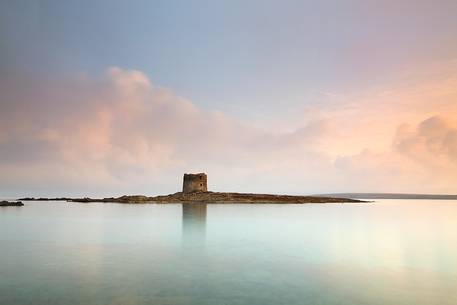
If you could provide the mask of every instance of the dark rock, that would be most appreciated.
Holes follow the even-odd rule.
[[[13,206],[24,206],[24,204],[20,201],[11,202],[9,201],[0,201],[0,207]]]

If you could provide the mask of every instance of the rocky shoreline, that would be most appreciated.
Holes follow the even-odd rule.
[[[218,204],[295,204],[318,203],[338,203],[367,202],[361,200],[342,198],[315,196],[303,196],[283,195],[263,194],[241,193],[213,192],[208,191],[204,192],[196,192],[188,193],[178,192],[173,194],[149,197],[140,195],[115,197],[97,199],[89,198],[69,198],[65,197],[55,198],[36,198],[26,197],[18,200],[41,201],[61,201],[87,203],[94,202],[129,203],[158,203],[162,204],[173,203],[195,203]]]

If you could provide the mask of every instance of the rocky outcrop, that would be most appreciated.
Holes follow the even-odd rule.
[[[151,197],[139,195],[131,196],[123,196],[116,198],[105,198],[101,199],[83,198],[67,198],[63,197],[59,198],[26,198],[23,200],[63,200],[73,202],[87,203],[92,202],[106,202],[129,203],[214,203],[218,204],[231,203],[252,204],[250,203],[282,204],[326,203],[335,202],[337,203],[350,202],[365,202],[359,200],[344,198],[340,198],[321,196],[300,196],[284,195],[262,194],[245,193],[215,192],[207,191],[207,175],[204,173],[196,174],[184,174],[183,179],[183,191],[168,195],[157,196]]]
[[[114,198],[93,199],[89,198],[79,198],[69,199],[66,201],[87,203],[90,202],[105,202],[128,203],[160,203],[164,204],[171,203],[191,203],[224,204],[232,203],[239,204],[295,204],[318,203],[329,203],[333,202],[337,203],[352,202],[365,202],[363,201],[345,198],[337,198],[314,196],[301,196],[283,195],[263,194],[241,193],[206,192],[196,192],[188,193],[178,192],[173,194],[167,195],[150,197],[138,195],[134,196],[125,196]]]
[[[0,207],[13,206],[24,206],[24,204],[20,201],[16,201],[12,202],[8,201],[0,201]]]
[[[185,193],[179,192],[171,195],[151,197],[154,202],[165,203],[171,203],[175,202],[182,203],[252,203],[289,204],[320,203],[339,202],[362,202],[358,200],[343,198],[337,198],[310,196],[301,196],[283,195],[265,194],[239,193],[204,192]]]

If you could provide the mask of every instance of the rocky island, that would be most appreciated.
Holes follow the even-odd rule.
[[[65,197],[55,198],[23,198],[19,200],[33,200],[37,201],[54,200],[73,202],[81,202],[85,203],[94,202],[135,203],[196,203],[219,204],[233,203],[240,204],[294,204],[317,203],[331,203],[366,202],[360,200],[344,198],[327,197],[319,196],[304,196],[284,195],[264,194],[244,193],[222,192],[213,192],[207,190],[207,176],[204,172],[197,174],[184,174],[182,192],[178,192],[173,194],[156,196],[145,196],[139,195],[104,198],[97,199],[91,198],[69,198]]]

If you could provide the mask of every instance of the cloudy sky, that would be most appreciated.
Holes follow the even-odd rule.
[[[208,172],[209,188],[218,191],[230,191],[304,194],[330,192],[390,192],[457,193],[457,2],[453,0],[310,1],[27,1],[0,1],[0,197],[31,196],[114,196],[126,194],[158,194],[179,191],[184,172]]]

